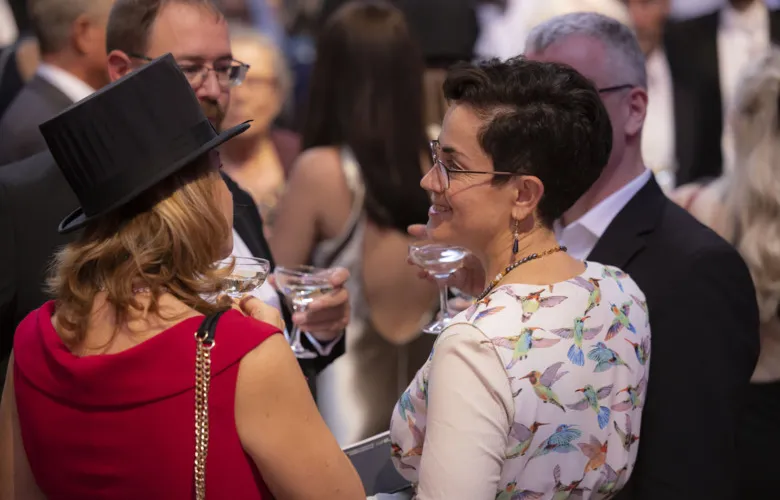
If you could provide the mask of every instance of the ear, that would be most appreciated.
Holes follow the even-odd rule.
[[[635,136],[639,134],[644,124],[647,112],[648,96],[646,90],[639,87],[632,88],[627,98],[629,99],[629,109],[624,131],[628,136]]]
[[[72,24],[72,39],[75,50],[81,55],[88,54],[91,50],[91,34],[92,20],[85,14],[80,14]]]
[[[538,177],[532,176],[519,176],[514,180],[516,196],[512,210],[512,218],[518,221],[524,221],[535,213],[542,197],[544,193],[544,185]]]
[[[133,63],[129,56],[122,51],[118,50],[114,50],[109,53],[107,58],[109,78],[111,82],[116,81],[130,72],[134,69]]]

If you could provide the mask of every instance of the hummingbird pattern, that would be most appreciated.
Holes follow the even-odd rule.
[[[552,339],[539,337],[533,334],[534,332],[541,329],[537,327],[523,327],[519,335],[508,337],[497,337],[484,342],[492,343],[497,346],[507,349],[512,350],[512,358],[506,366],[507,370],[511,369],[517,362],[526,359],[532,348],[541,348],[550,347],[560,342],[561,338]]]
[[[582,499],[585,492],[591,489],[587,487],[580,488],[579,485],[585,478],[585,474],[579,479],[567,484],[561,482],[561,470],[560,465],[556,465],[553,470],[553,476],[555,483],[555,491],[552,500]]]
[[[419,483],[421,456],[438,440],[425,444],[429,399],[442,384],[454,384],[462,396],[479,389],[501,394],[504,410],[497,421],[508,422],[505,448],[499,451],[504,461],[495,493],[496,500],[578,499],[609,498],[618,493],[630,478],[640,443],[641,413],[651,358],[651,336],[644,294],[627,274],[616,268],[587,261],[584,274],[552,285],[503,285],[456,316],[450,326],[440,335],[428,360],[399,399],[391,420],[392,458],[398,472],[413,483]],[[465,380],[455,375],[448,380],[439,369],[434,384],[429,384],[431,369],[444,354],[435,350],[441,341],[467,333],[473,349],[490,351],[498,361],[497,368],[506,374],[507,382],[499,388]],[[474,431],[459,415],[436,416],[437,436],[446,431],[453,441]],[[452,469],[468,473],[469,457],[438,453],[438,460],[453,460]],[[485,453],[478,446],[472,453]],[[479,370],[476,363],[467,369]]]
[[[633,342],[628,339],[624,339],[632,346],[634,350],[635,355],[640,364],[644,366],[647,362],[650,356],[651,346],[649,337],[643,337],[641,341],[637,343]]]
[[[617,421],[613,421],[615,429],[619,436],[623,446],[626,451],[630,451],[630,446],[639,440],[639,436],[632,433],[632,427],[630,415],[626,413],[626,420],[625,431],[618,426]]]
[[[631,367],[623,360],[617,352],[609,348],[602,342],[597,342],[591,349],[588,354],[588,359],[597,362],[593,372],[601,372],[606,371],[612,368],[621,366],[625,367],[630,371]]]
[[[597,415],[597,420],[600,428],[603,429],[607,426],[611,413],[610,408],[603,406],[599,406],[598,401],[605,399],[611,395],[613,386],[611,385],[600,388],[597,392],[591,385],[587,385],[583,388],[577,389],[576,392],[582,392],[584,397],[578,402],[566,406],[570,409],[577,411],[582,411],[591,408]]]
[[[541,307],[548,308],[556,306],[566,300],[567,296],[552,296],[544,297],[540,296],[546,291],[544,289],[535,291],[529,294],[522,296],[517,295],[512,291],[511,287],[506,287],[503,291],[520,302],[522,310],[521,322],[528,322],[531,318]]]
[[[615,304],[611,304],[611,309],[615,317],[608,330],[605,340],[608,341],[620,333],[624,328],[635,334],[636,334],[636,330],[628,318],[632,302],[625,302],[618,308]]]

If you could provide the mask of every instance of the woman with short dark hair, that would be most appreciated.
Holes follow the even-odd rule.
[[[450,103],[439,139],[432,143],[434,167],[420,182],[432,198],[427,229],[430,240],[468,249],[487,277],[476,291],[474,305],[459,314],[438,338],[431,356],[399,401],[391,423],[394,462],[400,473],[417,485],[418,500],[454,498],[484,499],[549,498],[556,494],[603,497],[623,488],[635,463],[649,357],[650,331],[642,291],[619,269],[572,258],[556,241],[552,224],[584,194],[599,177],[610,156],[612,131],[607,112],[591,82],[567,66],[515,58],[505,62],[491,61],[478,65],[464,64],[451,68],[443,90]]]

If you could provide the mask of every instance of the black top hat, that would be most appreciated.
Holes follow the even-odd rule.
[[[167,53],[70,107],[52,119],[40,125],[40,129],[56,162],[79,200],[81,207],[63,220],[59,227],[60,234],[70,232],[103,215],[122,206],[199,157],[249,128],[249,123],[244,123],[218,134],[203,112],[193,90],[171,55]]]

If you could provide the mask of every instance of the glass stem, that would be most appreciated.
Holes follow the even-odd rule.
[[[448,288],[444,281],[440,279],[439,283],[440,305],[440,311],[442,319],[449,319],[450,317],[448,306]]]
[[[301,334],[302,332],[300,327],[296,323],[293,326],[293,331],[291,335],[291,345],[296,346],[301,345]],[[293,303],[293,314],[300,312],[305,312],[307,306],[300,305]]]

